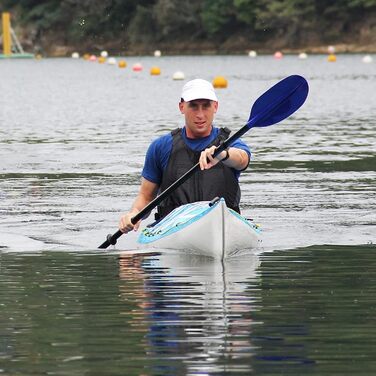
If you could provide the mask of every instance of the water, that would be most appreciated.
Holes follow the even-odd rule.
[[[172,255],[87,254],[78,252],[45,252],[35,255],[3,253],[0,257],[1,265],[0,290],[0,369],[4,374],[103,375],[205,375],[232,374],[299,375],[303,374],[372,375],[376,368],[374,355],[376,327],[375,316],[376,256],[370,246],[317,246],[301,249],[277,251],[247,258],[233,259],[223,264],[204,259]]]
[[[116,67],[68,59],[1,61],[0,78],[0,322],[0,372],[7,374],[127,374],[131,375],[222,374],[373,374],[376,368],[372,351],[375,335],[374,323],[376,208],[376,135],[375,64],[364,64],[358,55],[339,56],[336,63],[327,63],[325,56],[315,56],[303,61],[291,55],[278,62],[268,56],[252,59],[243,56],[197,57],[127,58],[128,66],[125,70]],[[169,253],[144,254],[137,248],[135,233],[121,237],[116,250],[108,253],[95,250],[109,232],[115,232],[120,215],[129,208],[137,192],[145,150],[152,139],[182,124],[177,105],[183,82],[171,80],[172,73],[181,69],[188,79],[199,77],[211,80],[215,75],[224,75],[229,81],[229,88],[218,91],[220,105],[216,123],[237,130],[247,121],[253,101],[275,83],[289,74],[302,74],[310,83],[310,92],[307,102],[294,116],[278,125],[251,131],[243,138],[253,149],[252,166],[241,176],[243,213],[255,219],[263,227],[263,246],[256,255],[221,263]],[[153,64],[161,67],[162,75],[154,78],[147,72]],[[130,66],[140,60],[146,70],[140,73],[131,72]]]

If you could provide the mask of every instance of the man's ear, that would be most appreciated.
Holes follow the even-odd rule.
[[[179,102],[179,109],[182,115],[183,113],[184,115],[184,102]]]
[[[218,109],[218,102],[216,101],[214,101],[214,113],[216,113]]]

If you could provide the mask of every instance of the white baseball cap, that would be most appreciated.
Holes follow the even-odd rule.
[[[217,97],[215,93],[213,85],[209,82],[205,80],[201,79],[196,79],[189,81],[184,85],[182,89],[181,98],[186,102],[198,99],[210,99],[208,100],[218,101]]]

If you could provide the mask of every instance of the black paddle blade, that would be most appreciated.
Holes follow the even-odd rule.
[[[302,77],[298,75],[292,75],[282,80],[268,90],[256,100],[252,108],[250,116],[247,124],[249,128],[254,127],[265,127],[279,122],[288,117],[301,107],[307,98],[309,89],[307,81]]]

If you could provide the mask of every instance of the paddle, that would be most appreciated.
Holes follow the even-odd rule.
[[[273,86],[257,99],[253,106],[247,123],[218,147],[212,156],[214,157],[218,155],[249,130],[254,127],[265,127],[279,122],[291,115],[302,106],[306,99],[308,94],[308,83],[303,77],[296,75],[292,75],[282,80]],[[147,205],[136,215],[130,220],[134,225],[156,207],[199,169],[199,162],[161,193],[152,201]],[[119,237],[123,234],[119,229],[116,233],[108,235],[106,241],[99,246],[100,249],[106,249],[110,244],[114,245]]]

